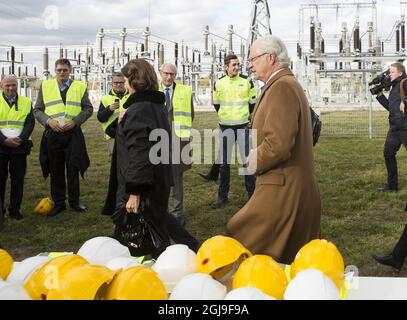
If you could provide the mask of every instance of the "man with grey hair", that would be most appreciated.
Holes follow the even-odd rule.
[[[251,124],[253,134],[257,135],[256,145],[249,155],[247,164],[248,170],[256,175],[256,186],[254,194],[244,207],[231,218],[227,225],[227,229],[230,235],[238,240],[254,254],[268,254],[281,263],[290,264],[301,247],[320,236],[320,217],[321,211],[320,196],[315,175],[310,108],[307,99],[301,86],[288,67],[290,61],[285,44],[277,37],[270,35],[257,39],[252,45],[248,61],[249,67],[255,78],[265,83],[252,115]]]
[[[194,116],[194,109],[192,97],[192,88],[179,83],[175,83],[177,69],[175,65],[168,63],[164,63],[160,68],[161,84],[159,89],[165,93],[165,104],[168,120],[172,128],[172,144],[171,148],[173,168],[174,185],[172,188],[173,207],[170,212],[179,222],[182,226],[185,225],[184,208],[184,187],[183,183],[184,177],[184,172],[188,170],[192,167],[192,158],[185,159],[185,155],[190,155],[190,143],[192,124]]]
[[[3,206],[5,205],[5,199],[6,183],[9,172],[11,181],[10,200],[8,208],[10,218],[17,220],[21,220],[23,216],[20,211],[23,195],[24,181],[27,165],[27,156],[30,152],[33,145],[30,136],[34,128],[35,122],[32,110],[31,100],[26,97],[17,95],[17,78],[13,75],[7,75],[1,82],[3,92],[0,97],[0,199]],[[1,207],[0,220],[0,225],[2,224],[3,216],[5,210]]]

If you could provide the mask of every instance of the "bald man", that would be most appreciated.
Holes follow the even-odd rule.
[[[164,92],[166,99],[166,104],[165,104],[168,120],[172,128],[172,157],[173,169],[174,185],[172,189],[173,207],[170,212],[179,222],[181,225],[185,225],[184,208],[184,193],[183,178],[184,172],[190,169],[192,165],[192,161],[190,157],[190,142],[192,123],[194,116],[194,110],[192,98],[192,88],[175,82],[177,71],[176,65],[167,63],[162,65],[160,69],[161,83],[160,90]]]
[[[11,181],[10,200],[8,207],[9,217],[18,220],[24,219],[20,211],[23,195],[24,181],[27,164],[27,156],[30,152],[33,145],[30,136],[34,128],[35,122],[32,110],[31,99],[17,94],[17,82],[16,77],[8,74],[1,82],[1,86],[3,91],[0,97],[0,199],[3,206],[1,213],[5,214],[5,195],[6,183],[9,172]]]

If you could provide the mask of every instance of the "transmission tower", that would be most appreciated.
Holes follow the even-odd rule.
[[[253,3],[250,22],[249,35],[246,47],[249,51],[253,42],[259,37],[265,36],[271,34],[270,19],[270,13],[267,0],[254,0]]]

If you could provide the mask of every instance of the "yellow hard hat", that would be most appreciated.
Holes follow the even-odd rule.
[[[59,288],[61,279],[65,273],[72,269],[88,264],[88,261],[82,257],[75,254],[71,254],[58,257],[51,260],[38,269],[33,273],[25,284],[24,287],[30,295],[32,299],[37,300],[46,300],[49,290]]]
[[[34,213],[41,215],[46,215],[50,213],[53,209],[54,207],[54,203],[49,197],[45,197],[38,201],[33,211],[34,211]]]
[[[251,252],[247,249],[238,241],[230,237],[218,235],[206,240],[199,249],[197,253],[197,266],[198,272],[212,275],[216,279],[218,280],[233,269],[235,262],[241,262],[238,260],[243,260],[251,256]]]
[[[13,267],[13,263],[14,263],[13,259],[10,254],[6,251],[2,249],[0,249],[0,279],[6,280]]]
[[[135,266],[120,271],[118,275],[113,280],[108,287],[105,296],[105,300],[167,300],[168,298],[165,286],[156,273],[148,267],[142,266]]]
[[[242,262],[239,268],[236,272],[233,278],[233,289],[244,287],[253,287],[258,289],[270,296],[280,300],[283,299],[283,295],[288,283],[284,270],[274,259],[269,256],[263,255],[255,255]]]
[[[333,281],[340,290],[344,283],[344,262],[342,257],[336,246],[332,243],[326,240],[314,239],[300,249],[291,265],[291,280],[295,277],[298,272],[311,268],[316,269],[321,271]]]
[[[70,269],[60,278],[59,288],[50,289],[47,296],[47,300],[94,300],[103,298],[108,284],[110,283],[115,275],[115,272],[104,266],[96,265],[86,264],[76,268]]]

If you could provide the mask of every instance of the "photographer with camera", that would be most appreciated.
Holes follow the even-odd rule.
[[[389,70],[381,74],[373,80],[370,84],[381,83],[370,90],[372,94],[377,94],[376,98],[382,106],[389,111],[389,128],[384,146],[384,156],[388,177],[387,184],[378,190],[383,192],[392,191],[398,191],[398,175],[396,155],[402,143],[407,149],[407,115],[404,111],[407,104],[407,100],[405,94],[407,91],[406,70],[403,64],[398,62],[392,64]],[[383,94],[383,89],[388,90],[391,88],[388,99]]]

